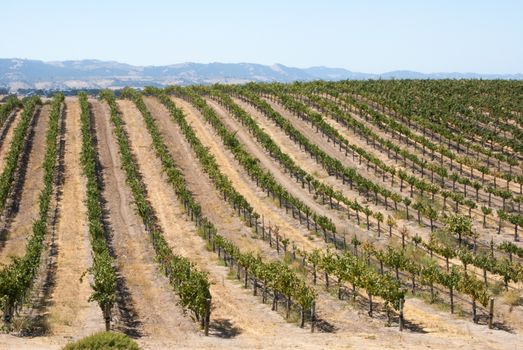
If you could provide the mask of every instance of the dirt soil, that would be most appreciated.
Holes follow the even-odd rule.
[[[40,113],[36,115],[37,119],[34,128],[28,130],[30,143],[29,155],[22,192],[18,200],[18,207],[15,211],[15,215],[9,226],[5,241],[0,248],[0,264],[8,264],[11,256],[21,257],[25,252],[26,241],[32,232],[32,224],[38,218],[39,212],[39,196],[43,186],[43,170],[42,166],[46,148],[45,139],[48,123],[50,107],[46,105],[41,108]]]
[[[103,171],[104,188],[103,195],[106,202],[107,219],[112,235],[112,246],[117,259],[118,270],[121,276],[124,291],[120,290],[120,298],[125,298],[120,304],[120,315],[116,320],[117,326],[142,339],[155,339],[166,338],[183,339],[186,334],[194,331],[194,325],[188,318],[184,317],[182,309],[178,305],[167,278],[162,275],[154,259],[154,251],[152,245],[134,205],[132,195],[126,181],[126,176],[122,168],[120,157],[110,118],[108,106],[104,103],[92,101],[96,127],[100,160]]]
[[[385,210],[383,205],[375,205],[373,201],[369,201],[358,194],[357,190],[350,190],[349,185],[343,185],[341,179],[336,179],[335,176],[331,176],[303,150],[288,137],[284,132],[261,113],[248,104],[238,99],[234,99],[235,102],[251,115],[251,116],[258,124],[273,140],[280,148],[284,152],[302,168],[317,179],[331,186],[336,190],[340,191],[347,198],[351,200],[357,200],[361,203],[369,206],[369,208],[375,211],[381,211],[395,217],[393,210]],[[355,232],[361,238],[369,239],[369,236],[363,224],[365,219],[362,214],[362,227],[358,227],[353,212],[351,216],[351,221],[346,220],[345,214],[343,214],[342,224],[338,226],[338,232],[342,233],[346,232],[352,236]],[[388,240],[383,234],[379,240],[385,241]]]
[[[285,321],[281,315],[270,310],[270,305],[264,305],[238,282],[229,276],[229,270],[218,262],[214,254],[206,250],[205,243],[196,233],[195,227],[185,216],[153,150],[150,137],[138,111],[130,101],[118,101],[134,152],[149,192],[149,199],[157,212],[160,223],[174,251],[191,259],[210,274],[214,308],[212,313],[211,336],[206,338],[176,304],[176,298],[156,266],[151,245],[136,214],[120,163],[116,144],[109,119],[108,106],[92,99],[105,185],[104,196],[118,267],[127,288],[127,311],[132,309],[137,341],[146,349],[191,349],[260,348],[341,349],[354,348],[377,349],[461,348],[486,349],[516,349],[523,339],[519,334],[500,330],[490,330],[484,325],[478,325],[427,304],[418,299],[408,298],[404,315],[410,324],[402,334],[396,328],[386,327],[383,318],[369,318],[364,309],[339,301],[318,287],[318,314],[333,326],[330,332],[311,333]],[[154,98],[145,98],[146,104],[154,117],[169,149],[188,181],[189,187],[203,207],[204,213],[219,225],[220,233],[225,232],[244,249],[253,249],[273,259],[275,252],[268,250],[266,243],[251,238],[251,233],[236,217],[215,191],[208,178],[202,173],[194,154],[166,109]],[[201,140],[217,157],[221,170],[229,176],[239,191],[268,219],[279,224],[298,241],[308,241],[307,249],[322,246],[322,239],[309,240],[305,229],[287,216],[272,199],[267,199],[241,170],[236,162],[197,111],[182,101],[175,99],[176,104],[183,109]],[[78,207],[82,208],[84,181],[79,167],[66,168],[61,222],[64,231],[59,242],[59,265],[72,264],[78,272],[90,264],[88,239],[84,215],[78,215]],[[75,306],[72,292],[59,294],[56,290],[53,299],[65,299],[63,310],[54,304],[49,314],[78,313],[67,326],[53,320],[53,335],[46,337],[24,338],[0,334],[0,349],[57,349],[70,339],[97,327],[104,327],[98,308],[86,303]],[[76,99],[67,101],[68,110],[66,140],[76,146],[77,151],[71,152],[72,146],[66,143],[66,164],[77,164],[80,145],[79,122],[73,134],[71,115],[79,115],[78,104]],[[67,279],[74,283],[75,275],[65,269],[57,273],[57,289],[68,288]],[[79,301],[90,293],[88,284],[72,283],[70,290],[78,292]],[[68,258],[60,247],[75,247],[74,236],[79,257],[76,262],[72,253]],[[125,315],[118,314],[116,327],[127,331]],[[76,232],[66,237],[65,231],[69,227]],[[300,153],[293,152],[292,157],[303,157]],[[72,207],[77,213],[67,212],[67,207]]]
[[[208,135],[205,134],[204,127],[198,126],[198,123],[202,123],[202,121],[196,118],[201,118],[196,110],[191,110],[192,106],[188,106],[185,102],[177,99],[174,99],[177,104],[187,113],[187,116],[197,131],[200,138],[205,145],[208,139],[213,137],[217,138],[216,135],[209,135],[213,133],[207,131]],[[422,327],[426,326],[430,326],[430,322],[423,322],[425,318],[424,316],[434,313],[434,310],[430,310],[433,309],[429,307],[424,309],[412,308],[413,312],[409,314],[410,319],[416,323],[417,321]],[[457,327],[458,329],[461,327],[460,320],[455,320],[451,319],[447,321],[449,327]],[[214,146],[210,146],[211,150],[216,156],[220,151],[220,147]],[[229,160],[230,167],[227,167],[227,169],[231,168],[232,170],[235,167],[234,162]],[[220,164],[223,164],[222,158],[218,156],[216,158],[220,160]],[[213,141],[217,144],[219,141],[215,140]],[[244,184],[245,187],[248,184]],[[211,145],[210,143],[207,145]]]
[[[47,319],[50,327],[49,333],[65,340],[76,339],[104,329],[99,307],[93,302],[87,302],[92,291],[87,277],[80,281],[80,277],[92,264],[90,243],[84,202],[86,197],[86,180],[82,173],[80,158],[82,143],[80,121],[80,106],[77,98],[66,98],[64,173],[60,211],[56,233],[56,241],[57,251],[55,279]]]
[[[9,150],[11,147],[11,142],[13,139],[14,130],[20,121],[20,115],[22,114],[22,110],[19,109],[14,117],[12,122],[8,125],[3,125],[8,129],[4,130],[5,135],[3,140],[0,146],[0,170],[3,171],[4,167],[5,158],[9,152]]]
[[[235,243],[244,251],[261,251],[265,259],[273,259],[275,255],[275,249],[268,251],[268,244],[260,240],[247,237],[243,235],[231,235],[229,230],[225,229],[223,222],[227,219],[226,225],[233,229],[230,224],[229,219],[229,215],[235,222],[237,219],[235,214],[229,213],[221,217],[217,217],[212,214],[228,208],[220,198],[215,194],[216,192],[207,178],[201,176],[197,182],[191,180],[201,174],[201,169],[194,165],[198,162],[190,148],[184,141],[180,147],[171,144],[170,140],[183,140],[183,136],[173,122],[169,122],[168,115],[164,118],[162,113],[167,113],[159,104],[152,99],[146,102],[151,110],[157,115],[163,116],[156,119],[165,136],[170,135],[166,138],[170,149],[175,157],[178,164],[184,164],[181,167],[189,180],[188,184],[190,189],[194,192],[195,196],[202,204],[204,213],[207,214],[209,208],[211,213],[208,217],[216,218],[216,222],[219,227],[219,232]],[[337,300],[323,290],[322,287],[317,287],[318,292],[321,297],[318,301],[318,315],[322,320],[336,329],[341,330],[353,331],[357,329],[362,329],[361,324],[357,321],[360,317],[359,313],[345,305],[341,305]],[[374,332],[365,325],[364,325],[366,332]],[[145,151],[150,147],[144,147]]]
[[[260,343],[264,337],[273,336],[278,330],[293,331],[293,326],[287,323],[276,313],[270,311],[270,306],[259,303],[258,298],[251,296],[251,292],[245,289],[237,282],[228,277],[229,269],[219,263],[215,254],[206,250],[205,241],[197,235],[193,224],[187,220],[178,203],[172,189],[161,176],[161,167],[152,150],[150,137],[146,135],[140,138],[138,133],[146,127],[142,121],[134,122],[127,118],[127,125],[134,147],[138,150],[137,155],[146,182],[150,189],[153,185],[156,190],[150,194],[151,201],[155,207],[162,226],[171,228],[164,234],[173,245],[174,250],[196,262],[203,269],[209,272],[212,283],[211,292],[213,296],[213,306],[211,328],[211,332],[214,336],[201,341],[213,343],[227,337],[234,338],[234,343],[242,344],[246,341],[255,341]],[[172,134],[166,141],[169,145],[176,140],[178,149],[183,152],[182,146],[189,147],[182,141],[183,137],[176,126],[176,134]],[[261,251],[267,249],[259,247],[238,235],[242,248]],[[163,112],[160,118],[174,126],[174,122],[170,121],[166,110],[161,110],[161,106],[156,105],[153,113],[159,110]],[[184,168],[185,176],[194,175],[194,179],[201,175],[193,174],[195,167],[190,169]],[[188,158],[187,154],[178,153],[174,155],[176,161],[182,157]],[[224,202],[217,198],[220,202],[214,202],[215,209],[218,205],[225,206]],[[148,106],[159,102],[147,100]],[[245,308],[255,312],[244,313]],[[297,329],[300,333],[306,331]],[[233,225],[237,218],[233,218]]]

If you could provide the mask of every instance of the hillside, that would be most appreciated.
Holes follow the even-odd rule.
[[[514,349],[523,341],[523,243],[520,238],[523,225],[523,107],[521,96],[523,81],[434,80],[301,82],[293,84],[270,83],[135,89],[68,96],[58,93],[48,99],[11,97],[0,105],[0,302],[2,311],[0,349],[57,349],[70,342],[105,329],[128,334],[144,349],[191,349],[254,348],[344,349],[354,347],[369,349]]]
[[[87,88],[116,88],[128,86],[134,87],[201,84],[224,83],[242,83],[251,81],[260,82],[282,82],[324,80],[342,80],[349,79],[353,80],[376,79],[469,79],[523,79],[523,74],[509,75],[488,75],[472,73],[441,73],[427,74],[410,71],[398,71],[375,74],[354,72],[341,68],[318,67],[302,68],[297,68],[276,64],[270,66],[251,63],[185,63],[162,66],[137,66],[116,62],[92,60],[45,62],[37,60],[15,59],[0,59],[0,87],[7,87],[12,90],[25,89],[59,89],[63,90]]]

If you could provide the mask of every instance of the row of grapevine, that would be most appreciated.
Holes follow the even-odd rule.
[[[248,153],[237,139],[234,133],[229,131],[223,124],[215,113],[214,110],[207,105],[206,101],[197,94],[187,89],[177,89],[173,87],[168,90],[172,93],[177,93],[191,102],[198,108],[206,120],[211,124],[223,141],[226,147],[230,149],[234,156],[246,171],[249,176],[256,179],[257,185],[266,191],[278,197],[279,201],[291,206],[298,211],[300,216],[304,213],[307,225],[309,225],[309,216],[315,225],[319,226],[325,232],[331,232],[336,233],[336,227],[330,219],[314,212],[303,202],[289,193],[286,189],[282,187],[269,171],[265,170],[260,164],[259,160]]]
[[[128,89],[123,91],[123,96],[132,99],[144,118],[147,129],[152,138],[154,147],[157,157],[161,160],[163,169],[175,191],[178,198],[191,218],[199,227],[203,234],[210,242],[214,251],[217,251],[219,256],[223,256],[224,261],[231,266],[236,262],[237,266],[243,268],[246,284],[250,274],[254,279],[253,284],[255,296],[258,285],[262,282],[264,301],[267,294],[267,290],[272,289],[275,301],[278,293],[286,296],[289,313],[291,299],[299,304],[301,311],[301,326],[304,325],[306,312],[310,309],[314,302],[314,291],[307,287],[305,283],[298,278],[295,273],[285,265],[279,262],[265,263],[259,256],[255,257],[250,253],[242,253],[239,248],[219,234],[210,220],[203,216],[200,205],[187,188],[185,179],[165,145],[153,118],[144,103],[140,94],[133,90]]]
[[[0,127],[2,127],[8,118],[15,109],[15,108],[23,106],[16,96],[10,96],[5,103],[0,106]]]
[[[108,233],[106,230],[103,219],[103,203],[101,183],[99,182],[100,174],[100,170],[98,164],[98,153],[95,144],[95,140],[92,134],[93,132],[92,117],[87,95],[82,92],[79,96],[81,111],[81,126],[82,140],[81,161],[84,174],[87,180],[86,187],[86,194],[87,218],[93,258],[92,266],[88,270],[91,274],[93,278],[92,288],[93,292],[88,300],[97,302],[102,311],[105,322],[106,330],[110,331],[111,311],[116,300],[117,288],[117,279],[114,259],[110,253],[108,245]]]
[[[245,116],[245,112],[241,113],[241,109],[234,109],[234,105],[231,105],[230,97],[229,99],[228,106],[234,111],[233,115],[244,123],[248,124],[249,128],[252,130],[256,130],[256,127],[252,125],[255,124],[254,121],[247,116]],[[483,296],[481,299],[483,305],[488,298],[484,297],[486,295],[484,286],[479,292]],[[271,144],[266,140],[271,139],[266,136],[262,136],[264,141],[267,145]],[[222,95],[224,94],[218,94],[218,95],[222,101],[227,98]],[[416,265],[411,269],[421,270],[421,267]],[[263,135],[264,132],[256,131],[256,135]],[[271,153],[274,152],[274,148],[270,147]],[[474,302],[477,298],[472,294]],[[212,91],[213,95],[217,95],[217,93]],[[200,89],[205,91],[205,88]]]
[[[320,104],[321,107],[336,111],[335,117],[338,121],[342,120],[345,125],[350,125],[358,129],[368,141],[368,137],[382,145],[387,151],[388,158],[392,149],[395,153],[397,158],[399,152],[403,157],[405,167],[407,163],[407,157],[412,163],[412,170],[416,169],[416,163],[419,167],[419,171],[422,177],[424,177],[425,167],[431,170],[431,184],[425,183],[401,170],[397,172],[400,179],[400,190],[403,190],[403,182],[405,181],[410,185],[412,190],[413,185],[419,189],[422,196],[425,191],[430,190],[433,199],[436,193],[440,193],[439,197],[443,198],[444,207],[445,209],[448,197],[455,201],[454,211],[458,210],[460,204],[464,204],[468,209],[470,217],[472,210],[478,208],[479,192],[483,185],[478,182],[474,181],[455,172],[449,176],[446,168],[440,165],[429,163],[425,160],[422,161],[415,155],[378,136],[360,122],[354,120],[345,113],[340,110],[337,105],[327,100],[318,100],[315,95],[309,95],[310,98]],[[523,195],[513,196],[506,189],[489,187],[484,188],[484,192],[488,194],[488,200],[483,200],[484,205],[488,203],[488,206],[482,206],[481,211],[477,210],[477,214],[483,215],[484,220],[493,213],[491,198],[493,194],[497,196],[501,199],[503,208],[506,208],[506,200],[511,198],[518,203],[518,211],[520,211],[520,203],[523,202]],[[517,228],[523,226],[523,215],[516,213],[508,213],[503,209],[498,209],[497,214],[499,219],[498,226],[498,232],[501,228],[503,221],[510,223],[514,225],[514,240],[518,240]],[[436,213],[429,207],[422,207],[421,213],[434,221],[437,217]],[[467,186],[472,186],[475,190],[475,201],[471,199],[464,199],[467,195]],[[435,184],[434,177],[435,172],[440,175],[441,180],[440,189],[430,186]],[[452,180],[452,190],[445,190],[444,185],[446,179]],[[463,193],[456,192],[456,182],[463,184]],[[352,104],[357,105],[359,109],[364,110],[367,106],[359,103],[355,100]],[[370,112],[365,115],[379,115],[379,113],[367,108]],[[392,182],[396,172],[393,168],[391,172]],[[469,197],[474,198],[473,193],[469,192]],[[434,229],[433,224],[430,229]],[[392,124],[398,124],[393,121]]]
[[[162,230],[156,218],[154,210],[147,198],[147,191],[142,181],[136,161],[131,150],[130,142],[124,128],[123,124],[114,95],[110,90],[105,90],[100,94],[102,98],[109,104],[113,129],[119,149],[122,165],[127,177],[127,183],[130,187],[138,212],[152,241],[156,256],[175,291],[179,297],[181,306],[193,312],[197,320],[201,320],[207,335],[210,318],[211,302],[210,283],[206,272],[201,271],[187,258],[174,253],[163,235]]]
[[[22,153],[29,129],[37,107],[41,102],[38,97],[32,97],[24,101],[24,111],[22,112],[20,121],[14,131],[9,151],[4,161],[4,168],[0,177],[0,213],[4,210],[14,179],[16,171],[19,165],[19,159]]]
[[[409,127],[430,135],[433,140],[438,140],[441,145],[444,137],[448,146],[454,147],[458,153],[464,152],[468,155],[472,149],[475,153],[478,160],[480,155],[486,159],[487,168],[491,167],[490,158],[495,157],[498,161],[498,173],[500,170],[501,161],[505,163],[511,168],[508,157],[501,152],[494,152],[482,146],[467,140],[461,135],[453,131],[448,130],[445,126],[439,125],[431,120],[431,115],[438,115],[439,119],[449,114],[449,111],[458,105],[452,102],[453,105],[442,109],[430,104],[437,92],[437,86],[430,87],[430,98],[419,96],[420,87],[413,87],[420,82],[412,82],[403,86],[392,86],[395,84],[377,84],[361,86],[355,86],[355,84],[341,84],[338,87],[345,91],[370,97],[381,105],[386,105],[394,110],[396,116],[400,115],[403,122],[407,123]],[[403,98],[405,92],[412,96],[418,96],[418,99],[409,99],[407,104]],[[442,102],[446,99],[440,98],[439,101]],[[506,175],[511,176],[511,171]],[[366,101],[371,105],[371,101]]]
[[[28,296],[40,266],[40,259],[44,246],[44,241],[49,228],[48,222],[50,204],[58,169],[57,164],[58,152],[59,123],[62,115],[63,94],[56,94],[52,101],[48,129],[46,133],[46,146],[44,159],[42,164],[44,172],[43,180],[44,186],[39,196],[39,213],[38,218],[32,225],[32,232],[28,239],[23,257],[13,257],[10,263],[2,268],[0,272],[0,304],[3,311],[3,320],[5,328],[10,329],[12,323],[15,310],[21,307]],[[21,122],[28,123],[33,113],[37,99],[26,102],[26,121],[22,120]]]

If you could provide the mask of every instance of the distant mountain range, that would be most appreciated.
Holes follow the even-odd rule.
[[[353,72],[345,69],[324,67],[295,68],[277,64],[271,66],[251,63],[185,63],[162,66],[135,66],[127,64],[109,61],[89,60],[48,62],[15,58],[13,59],[0,59],[0,87],[5,87],[13,91],[20,89],[57,89],[118,88],[126,86],[141,87],[149,85],[162,86],[174,84],[184,85],[195,84],[230,83],[242,83],[251,81],[264,82],[276,81],[281,82],[321,80],[338,80],[351,79],[355,80],[376,79],[510,79],[523,80],[523,74],[436,73],[427,74],[411,71],[396,71],[376,74]]]

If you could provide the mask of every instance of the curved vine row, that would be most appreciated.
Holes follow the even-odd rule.
[[[109,104],[111,117],[122,163],[138,212],[151,238],[158,260],[180,299],[181,306],[192,311],[198,320],[203,320],[208,323],[210,318],[211,296],[209,288],[210,284],[207,273],[199,270],[188,258],[175,254],[170,247],[163,234],[155,215],[154,209],[147,199],[147,191],[141,179],[138,167],[131,150],[130,142],[124,128],[123,124],[114,95],[111,90],[103,90],[100,96]]]
[[[39,267],[41,254],[44,248],[44,240],[48,230],[49,209],[53,190],[54,181],[57,170],[59,123],[62,113],[63,94],[56,94],[52,101],[48,129],[46,133],[46,148],[43,163],[43,175],[44,186],[39,195],[39,212],[38,219],[32,224],[32,232],[27,242],[24,255],[20,257],[13,257],[8,265],[2,267],[0,274],[0,302],[3,312],[3,323],[8,330],[11,326],[15,310],[20,307],[26,299],[32,286]],[[28,125],[38,99],[33,99],[25,103],[26,112],[21,122]],[[14,132],[21,136],[14,140],[23,140],[22,128]],[[17,146],[11,149],[19,149]]]
[[[315,293],[291,270],[285,265],[279,262],[265,263],[260,256],[255,256],[250,253],[242,253],[236,245],[218,234],[216,229],[210,220],[203,216],[200,204],[195,199],[187,187],[185,179],[168,150],[158,129],[140,94],[134,90],[126,89],[123,93],[123,97],[130,98],[136,105],[143,117],[148,131],[152,138],[156,156],[161,160],[163,169],[167,175],[169,183],[173,187],[178,198],[191,218],[200,228],[203,234],[211,243],[214,251],[217,251],[219,256],[224,252],[223,259],[230,264],[236,263],[243,268],[246,282],[249,274],[253,275],[255,279],[253,283],[255,290],[260,282],[263,284],[264,301],[268,288],[285,296],[289,300],[296,300],[301,309],[301,325],[303,326],[306,311],[310,309],[315,299]]]

